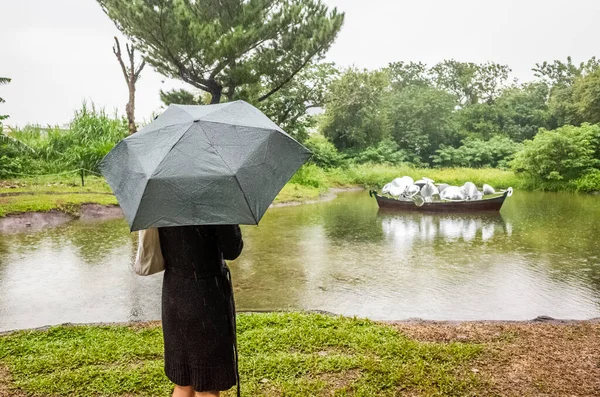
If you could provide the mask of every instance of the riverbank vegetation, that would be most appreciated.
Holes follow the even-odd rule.
[[[133,41],[142,58],[163,75],[184,81],[192,90],[179,89],[157,93],[164,103],[203,104],[244,100],[256,106],[292,136],[308,146],[315,154],[311,162],[325,173],[328,183],[315,183],[315,169],[309,169],[295,179],[296,187],[285,191],[282,197],[310,195],[325,185],[353,184],[380,185],[403,173],[420,176],[427,175],[444,182],[461,183],[481,174],[492,178],[480,181],[497,186],[512,185],[517,188],[589,192],[600,190],[600,62],[596,57],[576,64],[571,58],[533,64],[534,80],[521,82],[512,78],[510,66],[492,62],[476,63],[447,59],[431,65],[420,62],[397,61],[378,69],[338,68],[335,64],[321,62],[343,25],[345,14],[318,1],[302,0],[276,10],[268,5],[245,4],[223,13],[212,14],[216,24],[197,16],[206,14],[205,6],[196,2],[170,3],[159,7],[148,1],[131,4],[109,0],[98,0],[99,5],[122,33]],[[135,130],[122,115],[112,115],[91,105],[85,105],[75,114],[68,128],[29,126],[14,128],[2,127],[8,116],[0,116],[0,179],[67,172],[83,169],[96,174],[102,158],[116,143]],[[190,35],[177,26],[197,27],[195,35]],[[370,174],[369,169],[381,170],[385,177]],[[210,56],[200,50],[210,43]],[[294,32],[284,29],[291,21],[295,27]],[[486,169],[500,169],[513,174],[491,171]],[[0,78],[0,84],[9,82],[10,78]],[[285,32],[273,37],[273,31]],[[398,170],[386,172],[388,166]]]
[[[350,188],[354,187],[375,188],[383,185],[399,175],[409,175],[415,179],[425,176],[438,180],[460,185],[469,180],[480,186],[484,183],[491,184],[497,188],[513,187],[518,189],[526,187],[524,180],[510,171],[497,169],[470,169],[466,168],[444,169],[434,169],[416,168],[408,166],[376,165],[365,164],[334,168],[323,168],[313,164],[307,164],[300,169],[285,186],[274,201],[275,204],[314,201],[327,194],[331,188]],[[0,181],[0,217],[11,214],[27,212],[44,212],[56,210],[75,214],[81,204],[92,203],[104,205],[115,205],[117,202],[105,180],[101,177],[84,173],[84,183],[82,187],[81,171],[60,175],[16,178]]]
[[[518,189],[590,192],[600,190],[600,126],[592,110],[600,101],[593,96],[599,68],[597,59],[576,66],[571,60],[540,64],[534,69],[539,77],[534,82],[506,85],[509,67],[495,64],[474,64],[447,60],[430,68],[420,63],[394,63],[383,69],[374,71],[350,69],[341,72],[330,64],[304,70],[294,82],[296,93],[304,83],[314,88],[306,98],[318,91],[313,107],[323,106],[325,111],[317,115],[304,115],[286,123],[275,108],[263,109],[314,152],[311,162],[291,182],[297,184],[282,191],[279,201],[313,199],[329,187],[355,185],[379,187],[400,175],[428,176],[438,181],[461,184],[468,180],[500,187],[512,186]],[[0,178],[12,179],[30,175],[59,174],[84,169],[90,174],[97,173],[99,162],[115,143],[128,135],[127,120],[85,103],[75,114],[68,128],[30,126],[9,129],[5,127],[0,135]],[[201,97],[179,92],[161,93],[165,101],[202,103]],[[293,95],[284,90],[276,95]]]
[[[0,181],[0,217],[12,214],[35,212],[45,212],[56,210],[77,216],[80,206],[89,203],[104,205],[116,205],[117,202],[104,178],[93,175],[85,175],[85,185],[81,186],[81,176],[80,171],[61,175],[41,176],[16,178]]]
[[[412,323],[382,324],[367,320],[312,314],[287,313],[283,314],[240,314],[238,320],[240,367],[243,396],[349,396],[439,395],[450,396],[575,395],[592,396],[597,389],[600,376],[594,349],[600,342],[600,324],[589,322],[563,324],[523,323]],[[163,373],[163,341],[159,322],[126,326],[61,326],[39,331],[22,331],[0,337],[0,396],[17,396],[168,396],[172,386]],[[233,389],[225,395],[234,396]]]

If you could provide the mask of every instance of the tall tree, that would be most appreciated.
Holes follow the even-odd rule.
[[[325,112],[322,117],[321,129],[324,135],[339,149],[363,149],[369,146],[376,144],[389,135],[389,127],[385,116],[384,101],[384,93],[389,84],[388,74],[383,71],[374,71],[350,69],[342,74],[340,78],[331,83],[325,102]]]
[[[577,64],[573,63],[572,58],[568,56],[566,62],[556,60],[551,63],[545,62],[536,65],[533,69],[535,76],[542,80],[551,87],[550,93],[549,104],[552,120],[551,128],[556,128],[566,125],[579,125],[583,122],[588,121],[590,114],[586,112],[584,103],[591,104],[590,100],[582,100],[584,97],[591,98],[590,93],[593,97],[593,89],[590,91],[594,78],[592,77],[586,82],[587,76],[594,74],[600,67],[600,60],[594,57],[584,62]],[[591,119],[595,119],[592,115]]]
[[[491,103],[497,98],[508,79],[511,70],[508,66],[490,62],[481,64],[477,64],[468,62],[460,62],[452,59],[446,60],[434,66],[431,70],[433,79],[438,87],[454,94],[462,106],[470,105],[482,102]]]
[[[304,68],[287,84],[280,90],[262,102],[256,101],[267,89],[261,84],[246,84],[240,88],[233,99],[242,99],[253,103],[288,133],[298,140],[303,141],[308,138],[309,131],[316,123],[315,117],[310,114],[310,110],[322,107],[325,101],[325,95],[329,85],[339,73],[333,63],[311,63]],[[172,103],[194,105],[210,104],[210,95],[198,90],[194,92],[183,89],[174,89],[169,91],[160,91],[161,101],[167,105]]]
[[[551,116],[548,101],[550,89],[546,83],[542,82],[532,82],[509,88],[503,91],[499,98],[496,101],[495,106],[499,109],[499,113],[501,118],[501,130],[512,139],[518,142],[528,139],[532,139],[538,132],[542,128],[550,128],[551,124]]]
[[[268,116],[287,132],[298,140],[303,141],[308,138],[309,129],[315,125],[315,118],[309,114],[310,111],[324,106],[328,87],[337,75],[338,71],[332,63],[310,64],[299,73],[285,86],[279,91],[265,100],[257,103],[258,107]]]
[[[4,85],[9,83],[11,80],[10,78],[4,77],[0,77],[0,85]],[[8,115],[0,115],[0,121],[5,119],[9,117]],[[4,99],[0,97],[0,103],[4,103],[5,101]]]
[[[555,60],[551,63],[545,61],[542,63],[537,63],[533,69],[534,75],[542,80],[552,87],[557,86],[569,86],[573,84],[576,79],[597,70],[600,66],[600,60],[595,57],[590,58],[588,61],[580,62],[579,65],[574,64],[570,55],[565,62],[559,60]]]
[[[408,62],[401,61],[388,64],[388,70],[390,77],[390,83],[394,89],[402,89],[411,86],[428,86],[432,84],[432,78],[430,74],[430,70],[427,65],[421,62]]]
[[[211,93],[211,103],[219,103],[224,94],[229,101],[235,97],[237,89],[243,85],[264,83],[268,90],[257,99],[262,101],[279,91],[313,60],[324,55],[334,40],[343,23],[344,14],[334,9],[330,11],[320,0],[137,0],[98,0],[101,7],[123,33],[132,39],[147,61],[162,74],[180,79],[199,89]]]
[[[492,103],[481,103],[469,106],[458,111],[458,117],[462,130],[466,133],[477,136],[488,141],[492,136],[499,134],[507,135],[512,139],[519,142],[533,137],[540,128],[547,128],[551,125],[548,101],[549,88],[547,84],[542,82],[536,82],[517,85],[504,89],[498,98]]]
[[[135,85],[139,79],[141,72],[145,65],[145,59],[136,67],[135,64],[135,50],[133,45],[126,43],[126,48],[129,64],[126,66],[122,56],[120,45],[117,37],[114,37],[115,43],[113,47],[113,51],[120,65],[129,90],[129,99],[126,108],[126,115],[127,113],[129,131],[130,135],[136,132],[137,128],[135,122]]]
[[[581,120],[593,124],[600,123],[600,69],[596,69],[596,70],[576,80],[573,86],[573,94],[574,106]]]
[[[405,149],[423,163],[427,163],[441,144],[457,144],[461,141],[457,131],[454,114],[456,103],[453,95],[437,88],[417,85],[398,91],[392,92],[385,101],[388,113],[387,117],[391,126],[391,135],[401,149]]]

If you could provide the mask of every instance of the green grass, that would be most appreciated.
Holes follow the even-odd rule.
[[[58,210],[72,214],[77,214],[81,205],[85,203],[92,203],[104,205],[112,205],[117,204],[116,198],[110,194],[110,189],[103,177],[90,176],[85,178],[85,186],[81,186],[81,179],[74,175],[62,175],[60,176],[44,176],[0,181],[0,218],[10,214],[33,212],[45,212],[53,210]],[[15,193],[28,193],[23,195],[9,196],[2,196],[2,194],[12,194]]]
[[[406,392],[432,396],[458,396],[479,395],[484,384],[470,371],[470,367],[480,354],[482,347],[476,344],[464,343],[424,343],[406,338],[391,327],[366,320],[310,314],[289,313],[285,314],[247,314],[238,316],[238,335],[243,396],[396,396]],[[24,331],[0,338],[0,363],[7,366],[12,376],[12,387],[19,387],[29,396],[169,396],[172,386],[163,373],[163,347],[161,327],[140,328],[121,326],[81,326],[77,327],[54,327],[47,331]]]
[[[113,195],[101,194],[65,194],[50,195],[42,194],[29,195],[5,197],[0,197],[0,218],[10,214],[14,214],[30,212],[47,212],[53,210],[57,210],[76,215],[82,204],[91,203],[106,205],[113,205],[117,204],[117,200]]]
[[[416,180],[426,177],[430,178],[440,183],[446,183],[460,186],[469,180],[479,186],[486,183],[497,188],[506,188],[510,186],[517,188],[523,188],[525,180],[511,171],[488,168],[476,169],[472,168],[426,169],[403,166],[371,165],[356,165],[345,168],[331,169],[326,172],[327,179],[332,186],[360,185],[366,187],[381,187],[395,178],[407,175]]]
[[[300,202],[318,199],[326,190],[326,189],[309,186],[306,186],[294,183],[287,183],[284,187],[280,192],[274,201],[274,203]]]
[[[104,178],[96,176],[85,176],[85,186],[81,186],[81,177],[77,174],[67,174],[69,175],[49,176],[44,176],[14,179],[0,181],[0,193],[33,192],[31,193],[48,192],[95,192],[110,193],[111,191]]]

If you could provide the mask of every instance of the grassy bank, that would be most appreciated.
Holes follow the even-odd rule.
[[[367,187],[381,187],[395,178],[406,175],[411,177],[416,180],[426,177],[430,178],[436,181],[460,186],[468,181],[474,182],[477,186],[481,186],[486,183],[498,188],[505,188],[511,186],[515,188],[523,188],[523,179],[515,175],[512,171],[508,171],[497,169],[480,169],[466,168],[436,169],[401,167],[396,167],[381,165],[374,165],[368,166],[362,165],[360,166],[352,166],[345,169],[333,169],[325,172],[326,177],[330,184],[335,185],[359,185]]]
[[[519,190],[536,191],[552,191],[587,192],[600,191],[600,173],[591,173],[579,179],[571,181],[540,181],[512,171],[492,168],[417,168],[406,166],[394,166],[373,164],[369,165],[354,165],[342,168],[323,169],[311,164],[305,166],[292,178],[292,182],[305,186],[317,188],[360,186],[370,188],[380,188],[395,178],[407,175],[416,180],[426,177],[433,179],[437,182],[460,186],[469,181],[480,187],[486,183],[497,189],[503,189],[510,187]]]
[[[82,204],[91,203],[106,205],[112,205],[117,204],[117,200],[111,193],[110,189],[103,178],[97,177],[85,177],[85,186],[81,186],[81,179],[75,175],[65,175],[61,176],[39,177],[0,181],[0,217],[15,213],[36,212],[46,212],[52,210],[57,210],[76,215]]]
[[[300,202],[315,200],[327,192],[329,188],[358,186],[370,188],[380,188],[398,176],[409,175],[415,180],[428,176],[436,181],[457,185],[470,181],[481,187],[485,182],[498,189],[510,187],[519,190],[533,190],[576,191],[580,185],[585,187],[584,191],[600,190],[600,179],[588,178],[583,185],[563,182],[553,182],[539,183],[509,171],[489,168],[478,169],[468,168],[434,169],[389,166],[383,165],[358,165],[341,168],[325,169],[309,164],[300,169],[275,199],[275,203]],[[116,199],[110,195],[110,189],[102,177],[86,177],[85,186],[81,186],[81,181],[78,175],[72,174],[64,176],[44,177],[0,181],[0,217],[14,213],[38,211],[48,211],[54,209],[76,212],[79,206],[84,203],[117,204]],[[17,193],[31,193],[24,195],[14,195]]]
[[[480,388],[481,382],[471,373],[469,365],[480,353],[481,348],[475,344],[463,343],[442,344],[417,342],[403,336],[391,327],[376,324],[370,321],[320,315],[292,314],[258,314],[254,315],[240,315],[238,328],[239,338],[240,369],[244,396],[267,395],[306,396],[329,395],[392,396],[403,390],[431,395],[464,396]],[[117,326],[113,327],[97,327],[53,328],[46,332],[24,332],[2,338],[0,348],[0,362],[9,369],[12,379],[11,384],[22,389],[26,395],[75,396],[101,395],[106,396],[168,396],[171,387],[163,372],[161,327],[155,326],[139,328]]]
[[[570,325],[479,323],[450,324],[420,323],[380,324],[365,320],[310,314],[289,313],[285,314],[241,314],[238,319],[240,366],[243,396],[508,396],[531,395],[561,396],[565,395],[592,396],[600,379],[595,353],[600,339],[600,323],[574,323]],[[97,326],[53,327],[46,331],[22,331],[0,338],[0,396],[168,396],[172,387],[163,372],[161,327],[158,323],[131,326]]]
[[[85,185],[81,186],[81,178],[77,175],[65,175],[61,176],[49,176],[4,180],[0,180],[0,218],[10,214],[33,212],[46,212],[52,210],[57,210],[76,215],[82,204],[91,203],[105,205],[113,205],[118,204],[104,178],[92,176],[85,178]],[[317,187],[295,183],[288,183],[273,202],[277,203],[300,202],[318,199],[320,195],[327,191],[327,187]]]

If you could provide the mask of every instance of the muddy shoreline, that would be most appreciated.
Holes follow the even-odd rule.
[[[46,212],[30,212],[15,214],[10,214],[0,218],[0,233],[5,234],[19,233],[27,231],[37,231],[48,228],[55,227],[77,220],[87,221],[102,220],[110,220],[123,218],[123,213],[121,209],[118,205],[102,205],[89,203],[87,204],[82,204],[77,214],[71,214],[57,210],[53,210]],[[271,204],[269,208],[275,208],[311,204],[334,200],[340,192],[365,190],[357,186],[356,188],[331,188],[329,192],[314,200],[288,202]]]
[[[82,204],[77,214],[71,214],[57,210],[53,210],[46,212],[31,212],[16,214],[10,214],[0,219],[0,233],[7,234],[24,232],[25,231],[36,231],[65,224],[75,220],[89,221],[98,220],[109,220],[123,218],[123,213],[121,209],[118,205],[103,205],[90,203],[88,204]]]
[[[427,328],[433,327],[442,328],[454,328],[468,326],[487,326],[491,327],[504,326],[527,326],[539,324],[557,326],[568,326],[586,324],[600,324],[600,317],[582,320],[566,319],[558,319],[546,316],[539,316],[530,320],[428,320],[416,318],[412,318],[401,320],[390,320],[380,321],[372,320],[375,322],[403,328],[405,327],[416,328],[422,327]],[[21,331],[46,331],[53,327],[67,327],[90,326],[98,327],[115,326],[143,327],[160,325],[161,320],[151,320],[147,321],[111,322],[75,323],[70,322],[31,328],[16,329],[10,330],[0,331],[0,337],[6,336]],[[238,314],[292,313],[296,313],[299,311],[275,310],[238,310]],[[319,310],[306,310],[301,313],[320,314],[331,316],[341,316],[335,313]]]

